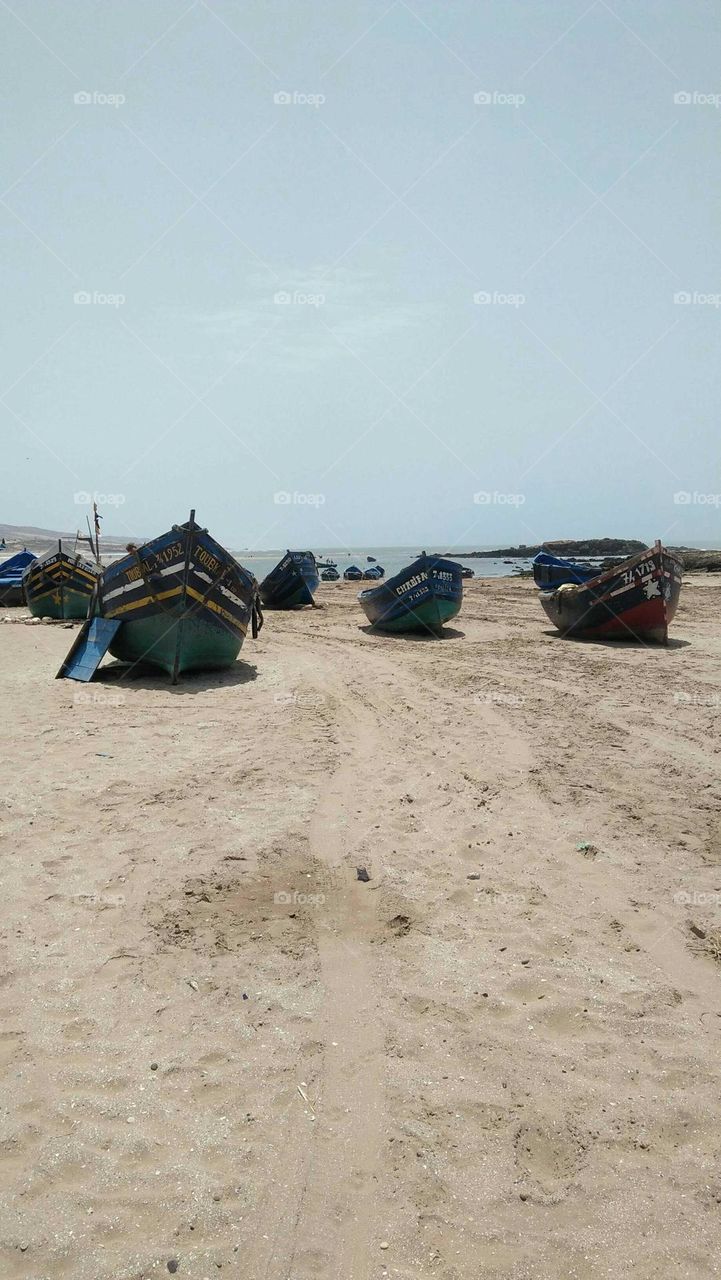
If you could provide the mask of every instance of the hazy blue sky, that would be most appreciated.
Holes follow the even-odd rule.
[[[73,494],[92,491],[125,499],[104,508],[106,531],[154,534],[185,517],[191,504],[215,535],[235,546],[488,543],[603,534],[720,543],[719,417],[721,302],[721,10],[711,1],[463,0],[196,1],[0,0],[4,340],[0,353],[3,447],[1,520],[71,529],[84,515]]]

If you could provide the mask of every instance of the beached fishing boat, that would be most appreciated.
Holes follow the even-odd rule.
[[[122,623],[109,643],[109,653],[125,662],[150,664],[168,673],[174,684],[182,673],[196,670],[223,669],[232,665],[239,653],[249,625],[255,638],[262,624],[256,579],[204,530],[196,524],[193,510],[189,521],[138,547],[131,546],[128,554],[105,569],[99,580],[92,611],[95,616]]]
[[[269,608],[278,609],[288,609],[313,604],[313,596],[319,585],[319,577],[317,563],[311,551],[292,551],[288,550],[283,558],[260,584],[260,595],[264,605]]]
[[[620,564],[582,584],[564,584],[552,591],[540,590],[539,597],[543,608],[549,619],[562,634],[581,638],[636,640],[658,643],[667,643],[668,627],[676,612],[682,581],[682,563],[657,541],[653,548],[633,556]]]
[[[590,581],[600,573],[598,567],[592,567],[578,564],[570,560],[555,556],[547,552],[540,552],[533,560],[533,574],[536,585],[543,590],[553,590],[559,586],[569,584],[582,584]]]
[[[358,599],[370,623],[374,626],[387,631],[400,632],[423,630],[438,633],[444,625],[459,613],[462,603],[463,590],[461,568],[456,562],[443,558],[422,554],[417,560],[379,586],[365,589],[359,593]]]
[[[329,566],[322,570],[320,577],[322,581],[339,581],[340,575],[337,568]]]
[[[33,616],[59,619],[81,619],[87,616],[91,598],[98,579],[98,568],[78,554],[69,554],[63,551],[60,539],[56,550],[48,552],[28,565],[24,572],[22,582],[27,604]]]
[[[343,576],[344,580],[355,581],[363,580],[363,571],[357,566],[351,564],[344,572]]]
[[[19,552],[0,564],[0,606],[11,606],[24,604],[25,600],[23,588],[23,574],[30,564],[34,563],[37,558],[35,554],[25,548]]]

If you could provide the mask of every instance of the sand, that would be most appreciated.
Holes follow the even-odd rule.
[[[137,1280],[176,1271],[181,1280],[234,1276],[255,1280],[516,1280],[707,1277],[721,1274],[720,970],[712,931],[721,921],[721,631],[721,579],[708,575],[686,582],[669,649],[574,643],[551,634],[528,581],[468,583],[464,610],[444,641],[380,637],[366,632],[351,584],[322,585],[323,611],[273,615],[232,672],[171,685],[161,675],[80,686],[52,679],[74,633],[60,626],[0,624],[4,737],[1,814],[4,915],[0,1039],[4,1084],[0,1274],[4,1280]]]

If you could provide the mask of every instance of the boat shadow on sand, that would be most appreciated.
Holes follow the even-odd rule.
[[[132,665],[116,662],[100,669],[96,675],[93,683],[101,683],[129,690],[134,689],[165,689],[175,695],[207,693],[215,690],[249,683],[257,679],[258,671],[254,664],[239,660],[225,670],[188,672],[181,676],[177,684],[173,686],[167,674],[152,666],[138,663]]]
[[[424,643],[445,640],[465,638],[465,632],[450,626],[444,626],[441,631],[421,630],[405,632],[389,632],[369,624],[357,627],[361,632],[375,639],[381,640],[386,643],[390,641]]]
[[[560,633],[556,630],[544,630],[542,634],[556,641],[579,645],[587,645],[612,649],[626,649],[670,651],[691,646],[693,642],[670,636],[666,644],[652,643],[638,638],[632,635],[622,638],[609,639],[590,637],[576,636]]]

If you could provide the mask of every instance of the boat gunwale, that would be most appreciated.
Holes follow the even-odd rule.
[[[363,599],[371,599],[374,593],[391,592],[397,600],[403,598],[397,594],[395,584],[406,581],[417,564],[423,566],[415,572],[424,572],[430,585],[433,581],[429,568],[433,569],[439,565],[448,565],[460,571],[461,567],[458,563],[444,556],[433,557],[433,556],[424,555],[418,557],[398,573],[379,581],[376,586],[367,587],[358,592],[357,598],[361,603]]]
[[[586,591],[600,583],[606,582],[629,570],[650,556],[667,557],[683,576],[683,562],[671,552],[659,541],[654,546],[636,554],[599,575],[582,583],[562,584],[566,591],[570,586],[576,594]],[[597,598],[598,603],[610,598],[610,592]],[[557,587],[552,591],[545,591],[546,596],[553,596],[561,588]]]

